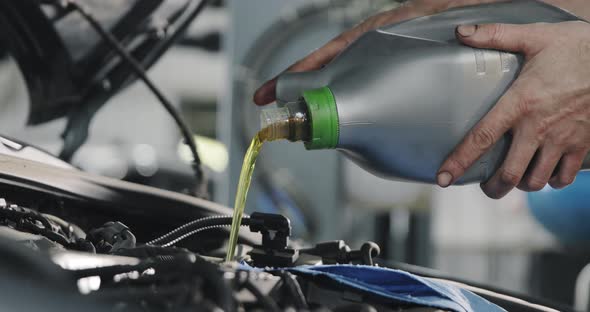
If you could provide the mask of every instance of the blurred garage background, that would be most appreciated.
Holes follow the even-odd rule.
[[[369,175],[334,151],[306,151],[301,144],[277,142],[265,146],[258,164],[246,211],[280,212],[290,217],[297,237],[306,242],[341,239],[355,247],[369,239],[381,244],[385,259],[433,268],[455,277],[569,304],[574,302],[576,281],[584,266],[590,261],[587,222],[590,213],[583,210],[590,202],[586,199],[590,185],[583,173],[572,188],[562,192],[546,189],[530,196],[517,191],[498,201],[487,199],[476,185],[442,190],[432,186],[385,181]],[[258,108],[253,105],[251,97],[256,87],[337,34],[353,26],[370,14],[397,6],[398,2],[386,0],[230,0],[216,2],[192,25],[183,39],[150,70],[149,74],[174,101],[198,136],[199,148],[208,171],[214,201],[232,206],[245,147],[259,127]],[[101,109],[91,125],[89,140],[74,157],[73,163],[86,171],[182,192],[188,188],[192,177],[186,150],[182,149],[176,127],[142,83],[135,83]],[[14,61],[7,57],[0,64],[0,132],[58,154],[62,146],[61,134],[67,121],[61,120],[37,126],[25,126],[28,113],[26,88]],[[578,289],[588,295],[586,277],[582,273]],[[586,297],[578,295],[578,307],[584,308]]]

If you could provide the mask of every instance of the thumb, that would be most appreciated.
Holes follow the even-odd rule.
[[[477,48],[492,49],[513,52],[521,52],[527,54],[534,48],[536,42],[533,29],[531,25],[495,24],[484,24],[482,25],[462,25],[457,27],[456,31],[456,35],[459,40],[465,44]]]

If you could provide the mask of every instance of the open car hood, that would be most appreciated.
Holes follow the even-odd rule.
[[[73,155],[87,140],[91,121],[98,110],[111,98],[135,79],[132,68],[114,52],[112,44],[104,40],[85,16],[63,1],[18,0],[20,1],[0,1],[0,46],[16,60],[26,83],[30,105],[27,123],[33,125],[47,122],[62,117],[67,117],[67,125],[62,135],[64,143],[60,158],[69,162]],[[149,68],[184,32],[191,22],[205,6],[206,1],[186,0],[77,0],[77,4],[94,19],[99,26],[112,35],[119,44],[142,68]]]

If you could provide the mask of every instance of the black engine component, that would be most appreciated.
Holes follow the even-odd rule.
[[[291,234],[291,229],[290,220],[281,215],[260,213],[256,212],[250,216],[249,228],[253,232],[258,232],[262,234],[262,245],[256,245],[253,250],[248,253],[252,259],[254,265],[258,267],[288,267],[294,265],[299,255],[297,250],[287,247],[288,239]]]
[[[287,248],[289,238],[291,234],[291,229],[290,220],[282,215],[274,214],[270,214],[255,212],[250,217],[249,227],[250,231],[261,233],[263,238],[262,244],[265,248],[278,250]]]
[[[247,224],[252,232],[257,232],[262,234],[262,245],[255,245],[252,251],[248,252],[254,265],[258,267],[289,267],[295,265],[300,255],[304,254],[314,256],[321,258],[323,264],[353,264],[374,265],[373,259],[379,256],[380,252],[379,246],[373,242],[367,242],[363,244],[359,250],[353,250],[342,240],[320,243],[311,248],[297,250],[289,247],[288,244],[291,233],[291,228],[289,219],[281,215],[260,213],[257,212],[252,214],[245,224]]]
[[[363,244],[359,250],[352,250],[343,240],[339,240],[335,241],[327,242],[317,244],[315,247],[307,249],[301,250],[300,253],[303,253],[316,256],[321,257],[323,264],[353,264],[374,265],[373,257],[374,258],[380,255],[380,247],[375,242],[367,242]]]
[[[96,251],[100,253],[107,253],[116,252],[122,249],[130,249],[135,247],[136,243],[136,238],[126,225],[120,222],[108,222],[101,227],[90,231],[87,236],[87,240],[93,243],[96,248]]]

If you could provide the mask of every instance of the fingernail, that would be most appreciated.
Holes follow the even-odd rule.
[[[472,35],[476,32],[477,28],[477,25],[462,25],[457,27],[457,33],[462,37],[468,37]]]
[[[451,182],[452,178],[452,176],[450,173],[446,172],[441,172],[443,173],[438,174],[437,179],[437,184],[441,187],[445,188],[449,186]]]

